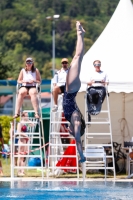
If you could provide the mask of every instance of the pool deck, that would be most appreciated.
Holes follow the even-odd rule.
[[[103,178],[85,178],[85,180],[82,179],[84,178],[78,178],[80,179],[76,178],[53,178],[49,177],[51,178],[46,178],[44,177],[43,179],[39,177],[17,177],[13,178],[7,177],[0,177],[0,181],[10,182],[11,181],[28,181],[26,182],[31,181],[53,181],[57,182],[62,181],[84,181],[86,182],[103,181],[101,182],[105,181],[105,179]],[[107,178],[106,177],[106,181],[119,182],[133,182],[133,180],[131,177],[130,179],[124,178],[115,178],[117,179],[111,178]]]

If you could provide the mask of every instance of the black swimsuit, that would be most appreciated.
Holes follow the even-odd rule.
[[[64,115],[67,121],[68,120],[71,124],[71,117],[74,111],[78,111],[80,113],[81,119],[81,128],[80,132],[81,136],[83,135],[85,131],[85,127],[86,127],[84,118],[79,109],[76,103],[75,98],[77,94],[77,92],[71,93],[67,93],[65,90],[63,98],[63,105]]]
[[[73,112],[76,111],[80,112],[80,111],[76,103],[75,98],[77,94],[77,92],[71,93],[67,93],[65,90],[63,98],[63,108],[65,117],[70,123],[71,121],[71,117]]]

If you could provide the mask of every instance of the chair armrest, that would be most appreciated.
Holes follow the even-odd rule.
[[[36,83],[36,89],[39,94],[41,91],[41,84],[40,83]]]
[[[17,94],[19,90],[22,85],[21,83],[17,83],[16,88],[16,89]]]

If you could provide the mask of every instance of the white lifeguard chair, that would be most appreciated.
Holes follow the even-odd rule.
[[[31,169],[35,169],[39,168],[41,170],[42,178],[44,177],[44,163],[46,164],[45,144],[44,133],[42,118],[41,103],[41,85],[37,84],[36,83],[37,96],[39,107],[39,112],[40,118],[38,119],[37,120],[34,116],[34,110],[24,110],[22,111],[28,113],[28,118],[29,120],[25,122],[21,120],[21,114],[20,117],[20,122],[19,120],[20,125],[26,124],[29,128],[28,127],[28,132],[26,132],[26,134],[29,140],[28,141],[26,144],[19,144],[21,145],[15,143],[15,139],[17,138],[18,140],[22,138],[23,137],[21,133],[22,132],[16,132],[17,127],[17,123],[18,123],[16,119],[14,121],[14,126],[13,135],[11,141],[11,178],[14,178],[15,176],[15,169],[27,169],[27,170]],[[26,166],[15,166],[14,158],[21,159],[19,158],[24,157],[26,160]],[[29,160],[31,159],[38,159],[38,166],[30,166],[29,164]],[[26,150],[25,154],[20,154],[22,153],[18,152],[20,148],[20,145],[26,147],[27,147],[27,152]],[[18,95],[20,85],[18,84],[16,87],[16,100]],[[16,147],[18,148],[17,152],[15,152],[16,150],[15,146]],[[28,126],[29,123],[32,126]],[[33,153],[36,152],[35,154]]]
[[[112,134],[111,121],[110,114],[109,99],[109,95],[107,89],[107,87],[105,87],[106,91],[106,95],[104,100],[104,104],[103,102],[100,103],[103,103],[99,112],[95,114],[93,112],[92,114],[88,113],[87,100],[88,85],[87,88],[85,96],[85,114],[86,128],[86,132],[84,135],[84,153],[86,154],[88,150],[88,148],[98,148],[99,146],[103,148],[104,148],[104,150],[106,154],[106,170],[112,170],[115,178],[115,169],[114,156],[113,147]],[[87,161],[85,164],[85,176],[87,170],[92,169],[92,167],[92,166],[87,165]],[[95,103],[94,106],[92,104],[92,113],[94,108],[95,111]],[[98,165],[96,165],[93,168],[98,169]],[[104,166],[100,168],[105,170],[105,166]],[[109,154],[107,153],[106,152],[110,152]],[[111,167],[110,165],[111,163]]]
[[[61,138],[65,138],[65,137],[67,133],[65,132],[60,132],[60,128],[61,124],[69,124],[69,122],[68,121],[64,121],[64,117],[62,115],[63,111],[62,106],[63,94],[59,95],[58,96],[58,110],[55,112],[50,111],[50,124],[49,141],[49,147],[48,164],[48,178],[49,176],[49,171],[51,171],[51,173],[54,177],[55,176],[54,171],[57,169],[69,169],[71,170],[76,169],[77,171],[77,176],[79,179],[79,175],[78,158],[77,149],[76,144],[63,144],[61,140]],[[75,167],[65,166],[56,166],[57,163],[60,158],[76,158],[76,165]],[[64,148],[66,148],[69,146],[75,146],[76,150],[76,155],[63,155],[64,151]],[[53,106],[53,97],[51,93],[51,109]],[[68,138],[73,138],[73,136],[69,134],[70,135],[66,137]],[[51,87],[52,89],[52,84]]]

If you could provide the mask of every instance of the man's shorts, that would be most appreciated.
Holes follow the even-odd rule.
[[[65,87],[65,85],[59,87],[61,91],[61,93],[64,93]]]

